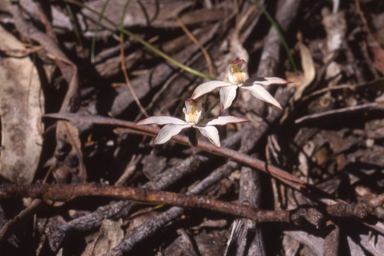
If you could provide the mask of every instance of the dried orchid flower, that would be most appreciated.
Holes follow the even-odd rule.
[[[236,123],[247,122],[247,119],[233,116],[221,116],[217,118],[211,120],[207,122],[201,122],[202,108],[202,104],[197,102],[193,100],[189,100],[185,102],[185,108],[182,109],[185,115],[185,121],[178,118],[166,116],[155,116],[149,117],[140,121],[135,124],[138,125],[147,125],[152,124],[165,125],[160,131],[155,139],[155,144],[162,144],[170,140],[172,136],[179,134],[183,129],[189,128],[193,128],[198,130],[205,137],[215,146],[219,148],[221,147],[219,135],[217,128],[213,125],[225,125],[229,123]],[[190,137],[190,143],[193,147],[197,144],[197,140],[195,143]]]
[[[275,106],[280,109],[282,108],[279,103],[263,86],[274,84],[285,84],[289,83],[289,81],[276,77],[266,77],[262,78],[248,79],[248,75],[246,62],[243,60],[238,60],[227,66],[227,69],[229,82],[219,81],[212,81],[204,83],[196,87],[192,96],[191,99],[195,100],[201,96],[214,90],[220,87],[220,101],[222,105],[222,110],[229,108],[236,96],[238,89],[243,89],[247,90],[255,97]]]

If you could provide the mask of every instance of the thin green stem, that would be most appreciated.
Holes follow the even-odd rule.
[[[254,1],[256,4],[266,16],[272,25],[276,30],[283,46],[284,47],[290,61],[295,72],[297,72],[297,68],[292,55],[291,56],[290,50],[286,42],[284,37],[279,28],[277,24],[272,17],[267,11],[264,7],[258,0],[254,0]]]
[[[121,28],[109,19],[103,15],[84,5],[83,4],[73,0],[66,0],[64,1],[87,9],[93,13],[99,16],[114,27],[114,28],[128,36],[134,39],[138,42],[151,50],[155,53],[177,66],[187,71],[188,72],[193,74],[210,80],[215,80],[211,76],[204,74],[185,65],[175,60],[166,54],[156,48],[144,40],[138,37],[131,32],[123,28]]]
[[[218,99],[206,112],[200,120],[199,123],[205,120],[205,119],[214,108],[220,103],[220,99]]]
[[[128,5],[130,2],[130,0],[127,0],[124,6],[123,13],[122,11],[122,16],[120,22],[120,28],[123,28],[124,26],[124,19],[126,12],[126,8],[127,10]],[[120,33],[120,38],[123,38],[123,34],[124,35],[121,31]]]
[[[83,47],[80,35],[78,28],[76,24],[75,18],[71,9],[70,5],[66,3],[65,5],[72,24],[73,26],[74,31],[77,39],[78,39],[78,42],[82,50],[85,48]]]
[[[95,46],[96,42],[96,38],[98,30],[101,21],[101,17],[100,15],[96,24],[94,34],[92,39],[91,52],[91,61],[93,64],[94,60]],[[109,0],[106,0],[106,1],[103,6],[101,13],[101,15],[103,15],[109,2]]]

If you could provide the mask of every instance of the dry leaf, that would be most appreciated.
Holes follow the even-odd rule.
[[[40,157],[42,141],[38,127],[43,110],[44,105],[43,94],[40,89],[40,80],[37,71],[29,57],[20,58],[7,57],[0,59],[0,109],[2,128],[2,143],[0,172],[3,177],[17,184],[29,184],[32,182]],[[11,34],[9,33],[0,26],[0,44],[5,48],[16,50],[25,50],[24,46]]]
[[[301,98],[302,94],[309,84],[311,84],[315,77],[316,73],[316,72],[313,60],[310,52],[307,46],[302,43],[301,37],[301,33],[299,33],[298,35],[299,43],[298,41],[301,58],[301,63],[303,70],[304,75],[300,74],[290,73],[287,72],[286,75],[287,79],[291,81],[294,81],[294,83],[289,85],[291,87],[295,87],[297,88],[293,97],[295,101],[296,101]]]
[[[102,226],[100,227],[100,231],[101,233],[96,240],[93,250],[92,256],[100,256],[104,255],[119,244],[124,237],[124,233],[122,229],[121,228],[122,222],[121,218],[118,222],[110,220],[107,219],[102,222]]]

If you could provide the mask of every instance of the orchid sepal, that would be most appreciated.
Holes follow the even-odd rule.
[[[172,137],[180,133],[181,131],[182,130],[191,127],[189,124],[186,123],[182,125],[176,124],[169,124],[164,126],[159,132],[155,139],[154,143],[157,144],[163,144],[170,140]]]
[[[181,125],[186,123],[186,122],[178,118],[167,116],[153,116],[149,117],[137,122],[135,125],[144,125],[155,124],[162,125],[173,124],[177,124]]]
[[[251,86],[247,86],[241,87],[244,89],[249,91],[253,96],[270,104],[280,109],[282,109],[281,105],[262,85],[258,84],[254,84]]]
[[[229,85],[231,86],[224,87],[220,89],[220,96],[221,110],[223,111],[231,106],[235,98],[236,98],[238,87],[237,85]]]
[[[246,80],[243,84],[243,86],[250,86],[254,84],[259,84],[264,86],[268,86],[274,84],[280,85],[284,85],[290,83],[290,81],[277,77],[261,77],[257,78],[250,78]]]
[[[207,122],[206,126],[223,125],[225,125],[229,123],[239,123],[248,122],[249,120],[244,118],[232,116],[220,116],[218,117],[213,119]]]
[[[224,87],[232,85],[231,83],[222,81],[208,81],[210,82],[203,83],[196,87],[191,98],[192,99],[194,100],[202,96],[203,95],[208,93],[218,88]]]

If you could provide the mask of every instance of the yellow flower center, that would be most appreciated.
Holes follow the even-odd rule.
[[[233,77],[236,83],[240,83],[245,81],[245,77],[243,72],[233,72]]]
[[[188,113],[186,116],[186,122],[189,123],[197,123],[198,119],[197,121],[197,113],[195,112],[191,112],[193,113]]]
[[[196,124],[198,123],[201,116],[202,110],[202,105],[203,104],[192,101],[186,101],[186,106],[183,110],[183,111],[185,115],[185,119],[187,123],[191,123]]]

